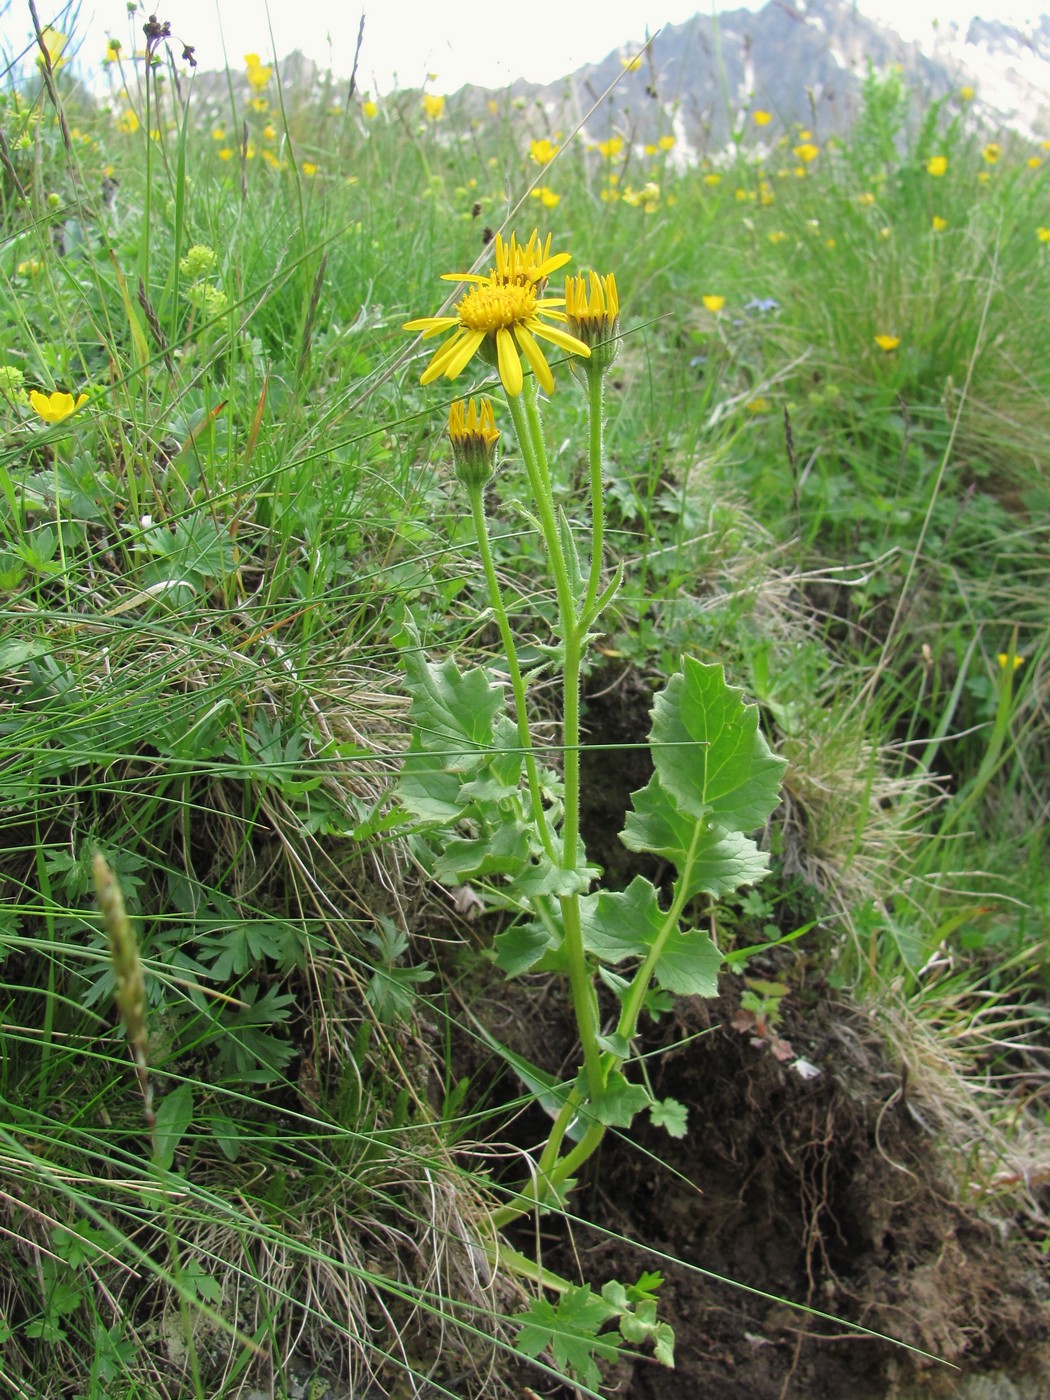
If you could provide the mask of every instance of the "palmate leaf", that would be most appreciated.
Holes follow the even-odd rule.
[[[516,1350],[533,1359],[546,1349],[550,1350],[556,1364],[594,1392],[601,1385],[601,1376],[595,1360],[612,1361],[616,1360],[619,1339],[615,1333],[598,1336],[600,1328],[617,1314],[615,1308],[591,1292],[589,1285],[570,1286],[555,1305],[543,1298],[533,1299],[522,1319],[522,1326],[515,1343]]]
[[[729,831],[747,833],[764,823],[778,804],[780,779],[787,761],[774,756],[758,727],[758,707],[744,704],[742,689],[727,685],[721,664],[705,665],[688,656],[683,659],[683,671],[676,673],[654,703],[651,743],[658,782],[680,811]]]

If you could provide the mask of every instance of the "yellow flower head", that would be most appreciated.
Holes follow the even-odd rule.
[[[364,117],[369,120],[374,119],[378,114],[379,109],[377,104],[372,100],[368,99],[363,102],[361,111]]]
[[[765,127],[772,121],[772,114],[767,111],[759,109],[752,114],[755,124],[760,127]]]
[[[793,152],[798,159],[804,163],[809,163],[816,159],[819,154],[819,148],[811,142],[803,142],[793,148]]]
[[[602,374],[612,365],[619,352],[619,306],[618,293],[614,273],[603,276],[591,271],[589,293],[586,278],[566,278],[565,293],[566,320],[569,332],[591,349],[591,361]]]
[[[725,301],[725,297],[721,295],[703,295],[702,300],[704,306],[710,313],[717,313],[724,307]]]
[[[535,230],[526,245],[520,245],[512,234],[509,244],[496,234],[496,265],[486,274],[459,273],[445,274],[443,279],[473,284],[454,308],[455,315],[420,318],[405,324],[405,330],[418,331],[426,338],[448,331],[454,332],[432,358],[419,381],[425,385],[442,375],[453,380],[477,353],[497,367],[506,392],[515,397],[523,388],[522,354],[548,394],[554,391],[553,375],[536,337],[544,339],[571,353],[590,356],[589,346],[548,320],[565,322],[564,298],[546,298],[541,295],[550,274],[571,259],[569,254],[550,255],[551,235],[542,244]]]
[[[530,141],[529,153],[532,160],[539,165],[547,165],[561,149],[546,138]]]
[[[445,108],[445,96],[436,94],[424,93],[422,100],[425,115],[428,120],[437,122],[442,116]]]
[[[457,478],[467,486],[479,487],[484,485],[492,475],[495,449],[499,436],[495,423],[491,402],[487,399],[482,400],[480,411],[475,400],[471,398],[468,403],[460,400],[454,400],[449,409],[448,432],[452,448]]]
[[[622,138],[618,137],[613,137],[597,144],[597,149],[600,155],[606,159],[614,159],[624,149],[624,142]]]
[[[997,163],[1001,156],[1001,147],[999,143],[993,142],[985,145],[982,152],[983,158],[987,164],[992,164]]]
[[[676,138],[672,135],[668,134],[661,136],[658,140],[657,145],[659,149],[666,152],[674,149],[676,142]]]
[[[60,422],[77,410],[87,401],[88,396],[82,392],[75,401],[70,393],[55,391],[47,395],[33,389],[29,396],[31,405],[38,415],[47,423],[56,423]]]
[[[1010,655],[1006,653],[998,653],[997,658],[1000,669],[1005,670],[1009,667],[1015,671],[1023,664],[1026,658],[1022,655],[1018,654],[1012,654],[1012,663]]]
[[[874,205],[876,198],[875,194],[871,191],[860,193],[857,197],[857,203],[863,207],[870,207]]]
[[[630,58],[620,58],[621,67],[626,71],[639,71],[642,65],[642,59],[639,54]]]
[[[315,176],[318,172],[319,166],[314,162],[305,160],[300,163],[300,172],[304,177],[311,178]]]
[[[948,222],[946,218],[935,214],[932,218],[932,229],[936,232],[941,232],[947,228]]]
[[[133,109],[129,107],[123,111],[123,113],[116,118],[116,125],[119,130],[127,134],[132,135],[136,133],[140,128],[141,124],[137,114]]]
[[[1046,226],[1039,226],[1036,231],[1039,241],[1043,243],[1050,243],[1050,227]]]
[[[554,208],[560,201],[561,196],[550,188],[545,186],[538,186],[531,191],[532,197],[540,200],[544,208]]]
[[[703,177],[704,184],[712,188],[716,187],[721,183],[722,177],[721,173],[717,172],[708,172]]]
[[[946,173],[948,161],[946,157],[942,155],[936,155],[930,157],[927,162],[927,170],[930,175],[936,178],[942,176]]]
[[[877,334],[874,338],[876,343],[884,353],[890,353],[900,345],[901,341],[899,336],[884,334]]]
[[[121,40],[114,38],[108,38],[105,51],[103,58],[103,63],[110,63],[119,60],[122,47]]]
[[[975,96],[975,88],[969,85],[963,85],[959,90],[958,96],[961,101],[965,103],[971,103]]]
[[[1026,166],[1031,169],[1036,169],[1040,168],[1042,161],[1040,157],[1036,155],[1030,155],[1026,161]]]

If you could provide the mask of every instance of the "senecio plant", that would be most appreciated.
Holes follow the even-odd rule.
[[[634,793],[621,840],[631,851],[655,853],[676,871],[668,891],[637,875],[625,891],[601,889],[599,869],[589,863],[580,828],[580,683],[582,662],[622,581],[622,564],[608,572],[604,556],[603,401],[606,377],[620,347],[619,299],[613,274],[566,279],[564,298],[545,294],[550,276],[570,260],[533,233],[526,244],[495,237],[495,264],[484,274],[447,273],[446,279],[469,286],[450,314],[410,321],[404,328],[431,337],[450,332],[423,372],[421,383],[458,376],[475,356],[498,370],[532,497],[520,507],[542,538],[558,607],[555,632],[528,669],[522,664],[491,552],[484,491],[494,473],[499,435],[490,401],[452,402],[448,423],[455,474],[465,491],[506,666],[460,669],[455,660],[428,661],[412,624],[406,624],[404,661],[411,697],[412,738],[397,785],[398,800],[415,821],[423,858],[436,879],[449,886],[481,885],[492,905],[514,913],[509,928],[495,938],[495,959],[508,978],[543,969],[567,980],[579,1036],[581,1062],[574,1082],[559,1084],[528,1068],[554,1123],[525,1183],[489,1220],[493,1256],[561,1295],[556,1306],[539,1297],[526,1318],[517,1346],[533,1357],[545,1349],[587,1386],[600,1382],[595,1359],[612,1359],[619,1342],[653,1342],[659,1360],[673,1365],[673,1335],[655,1316],[659,1275],[647,1274],[630,1288],[610,1282],[598,1296],[569,1284],[496,1242],[497,1231],[525,1213],[563,1206],[579,1172],[611,1126],[625,1130],[642,1110],[676,1137],[686,1134],[686,1107],[671,1099],[655,1100],[634,1051],[642,1017],[670,1009],[675,995],[715,996],[722,955],[698,924],[703,896],[718,898],[764,877],[769,863],[749,833],[764,824],[777,804],[783,760],[773,755],[758,727],[758,713],[725,678],[722,666],[686,657],[654,704],[650,742],[655,773],[646,787]],[[589,401],[589,474],[588,500],[561,505],[550,474],[538,392],[553,393],[556,382],[540,340],[566,352]],[[562,678],[560,773],[534,734],[528,688],[541,673]],[[607,1020],[599,1001],[599,983],[619,1010]]]

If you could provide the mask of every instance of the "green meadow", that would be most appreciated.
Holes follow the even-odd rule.
[[[475,107],[424,90],[378,96],[251,57],[223,75],[195,73],[158,27],[142,53],[99,53],[90,93],[47,30],[0,91],[0,1381],[14,1397],[450,1397],[702,1393],[680,1278],[709,1269],[750,1291],[751,1331],[782,1361],[740,1395],[807,1396],[766,1309],[807,1335],[845,1337],[916,1378],[1013,1359],[1046,1339],[1046,1286],[1015,1303],[1015,1330],[981,1334],[977,1291],[949,1327],[918,1326],[901,1258],[893,1299],[874,1302],[836,1254],[835,1140],[902,1183],[922,1182],[1030,1280],[1045,1269],[1050,1148],[1050,862],[1046,819],[1050,779],[1050,144],[981,126],[971,91],[920,104],[896,73],[872,74],[849,134],[786,126],[753,95],[722,152],[685,151],[673,128],[644,146],[627,131],[597,143],[506,91]],[[423,746],[445,779],[463,751],[429,738],[420,687],[470,673],[505,691],[503,625],[481,564],[469,490],[453,470],[450,405],[490,400],[499,437],[481,505],[542,760],[534,805],[560,815],[578,765],[582,840],[617,899],[642,872],[664,902],[672,889],[662,846],[617,841],[632,793],[669,759],[649,711],[674,676],[722,678],[783,766],[775,808],[752,822],[740,879],[691,888],[680,909],[712,961],[707,979],[641,987],[623,1040],[614,1010],[643,954],[624,931],[614,971],[588,944],[578,965],[517,954],[529,902],[493,845],[469,868],[446,849],[496,838],[457,814],[437,845],[434,789],[408,798],[403,756]],[[797,1285],[634,1230],[621,1196],[712,1192],[706,1144],[732,1140],[759,1080],[783,1110],[766,1134],[819,1101],[839,1115],[814,1161]],[[454,374],[419,383],[441,341],[404,323],[458,312],[457,273],[488,275],[495,249],[534,231],[572,261],[528,286],[557,303],[566,277],[615,276],[619,313],[597,418],[580,357],[542,340],[551,378],[537,445],[483,346]],[[586,1107],[575,1013],[589,996],[605,1071],[640,1097],[600,1118],[607,1141],[541,1180]],[[584,638],[578,744],[566,739],[564,600],[548,559],[578,546],[583,578],[611,595]],[[596,554],[587,483],[598,450],[604,530]],[[554,523],[529,505],[538,445]],[[988,1258],[962,1252],[956,1276],[979,1278]],[[914,1243],[915,1277],[947,1250]],[[750,1159],[733,1148],[743,1201]]]

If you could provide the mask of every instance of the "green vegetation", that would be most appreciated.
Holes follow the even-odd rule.
[[[581,1092],[559,1079],[482,1015],[492,988],[527,1028],[532,983],[502,980],[540,964],[569,1008],[568,978],[514,910],[520,867],[448,853],[505,799],[503,753],[480,765],[474,809],[457,799],[438,845],[429,782],[447,758],[417,695],[428,679],[483,676],[507,663],[474,528],[482,492],[456,480],[446,430],[450,402],[499,383],[476,357],[455,382],[418,383],[429,356],[401,327],[438,309],[441,273],[489,266],[482,230],[551,231],[573,274],[616,274],[622,341],[604,383],[604,574],[588,573],[593,472],[588,395],[548,345],[556,384],[540,429],[497,408],[504,457],[488,492],[488,539],[544,751],[532,794],[518,755],[513,785],[538,825],[563,800],[562,703],[544,668],[565,613],[546,558],[578,537],[585,633],[602,583],[624,576],[581,656],[583,749],[596,748],[587,703],[625,673],[657,695],[655,793],[689,786],[659,747],[679,732],[669,699],[718,675],[756,702],[769,748],[786,760],[781,803],[760,834],[771,872],[745,895],[728,879],[681,883],[675,909],[741,974],[760,947],[777,971],[748,977],[739,1014],[777,1054],[798,968],[816,969],[902,1047],[961,1196],[1026,1211],[1026,1162],[1050,1131],[1046,1071],[1050,864],[1046,832],[1050,518],[1050,329],[1038,311],[1050,290],[1050,150],[975,127],[965,94],[931,106],[916,123],[898,77],[872,75],[857,129],[843,142],[742,114],[725,158],[693,161],[667,137],[646,150],[546,129],[543,114],[499,97],[477,114],[417,91],[374,99],[328,80],[297,87],[257,59],[220,79],[191,74],[156,29],[146,62],[109,52],[104,102],[79,88],[53,34],[0,95],[0,1222],[0,1373],[17,1396],[224,1396],[257,1384],[288,1395],[319,1369],[381,1395],[422,1377],[435,1395],[492,1396],[526,1356],[595,1390],[621,1344],[671,1359],[655,1275],[643,1257],[630,1284],[557,1281],[487,1230],[541,1201],[552,1229],[574,1152],[554,1166]],[[612,1008],[653,942],[622,920],[600,1002],[603,1064],[670,1135],[689,1131],[681,1103],[649,1093],[647,1032],[672,1001],[645,977],[619,1027]],[[514,1114],[539,1102],[555,1120],[551,1151],[513,1139]],[[631,851],[658,852],[665,811],[627,817]],[[546,450],[549,523],[527,506],[538,448]],[[632,919],[660,921],[672,887],[667,875]],[[609,950],[596,933],[582,951],[588,979]],[[631,876],[601,900],[629,902]]]

